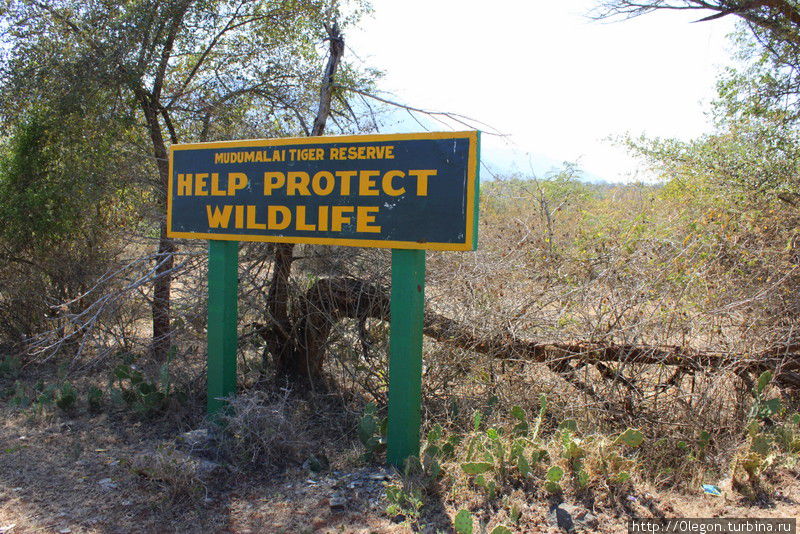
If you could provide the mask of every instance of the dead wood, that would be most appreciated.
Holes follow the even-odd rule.
[[[752,376],[767,370],[773,371],[778,385],[800,390],[800,344],[770,348],[757,353],[747,354],[693,349],[685,346],[671,346],[616,344],[586,341],[556,342],[551,343],[525,339],[505,333],[489,333],[431,310],[426,310],[423,331],[426,336],[449,345],[504,360],[517,360],[542,363],[566,380],[592,397],[600,400],[592,387],[578,380],[573,365],[596,365],[601,375],[614,376],[604,363],[613,362],[628,364],[667,365],[688,373],[694,373],[724,370],[740,376]],[[390,319],[389,294],[384,288],[355,278],[330,278],[317,281],[306,293],[295,315],[292,337],[296,347],[292,370],[296,374],[315,379],[321,375],[327,340],[334,325],[344,318],[361,320],[372,318],[386,321]]]

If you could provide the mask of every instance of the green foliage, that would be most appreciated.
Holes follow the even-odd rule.
[[[540,407],[535,425],[531,437],[532,441],[536,441],[539,435],[541,428],[542,422],[546,413],[547,407],[547,396],[542,393],[539,398]]]
[[[95,386],[91,386],[87,393],[87,404],[90,412],[96,413],[101,411],[104,403],[104,392],[99,388]]]
[[[62,410],[67,411],[73,409],[78,399],[78,392],[70,382],[65,382],[55,393],[55,405]]]
[[[753,394],[755,399],[750,413],[750,419],[758,419],[763,420],[774,416],[781,411],[781,401],[779,397],[765,398],[765,391],[767,387],[771,382],[774,375],[769,371],[764,371],[759,377],[754,387]]]
[[[9,354],[0,356],[0,379],[12,379],[18,376],[21,366],[21,362],[19,358]]]
[[[375,456],[380,453],[385,451],[386,445],[386,440],[387,422],[386,418],[378,419],[377,415],[377,406],[373,403],[369,403],[365,408],[358,426],[358,436],[359,440],[365,448],[364,461],[373,461]]]
[[[159,376],[156,380],[152,380],[147,377],[138,369],[134,363],[136,356],[131,354],[124,354],[123,359],[127,362],[119,364],[113,369],[111,378],[110,395],[111,399],[115,404],[125,406],[140,416],[150,416],[162,412],[167,409],[172,401],[184,402],[186,396],[172,387],[171,375],[169,369],[170,361],[174,353],[174,349],[170,351],[167,361],[159,368]]]
[[[487,462],[466,462],[461,464],[461,467],[465,474],[470,475],[478,475],[494,469],[494,464]]]
[[[641,431],[634,429],[629,428],[624,432],[617,438],[616,442],[622,443],[630,447],[636,448],[640,446],[644,441],[644,437]]]
[[[560,482],[564,475],[564,471],[561,467],[557,466],[551,466],[548,470],[546,476],[546,480],[549,482]]]
[[[391,516],[402,515],[412,525],[418,522],[421,510],[423,506],[422,493],[421,489],[417,488],[407,488],[403,485],[396,484],[386,485],[386,498],[389,503],[386,509],[387,514]]]
[[[474,522],[471,513],[467,510],[461,509],[456,515],[454,521],[454,527],[457,534],[472,534],[473,530]]]

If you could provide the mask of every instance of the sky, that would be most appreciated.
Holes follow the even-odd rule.
[[[491,126],[482,126],[482,160],[501,175],[516,170],[541,177],[564,161],[576,162],[589,178],[615,182],[653,179],[627,151],[608,140],[628,133],[691,139],[711,129],[705,113],[715,94],[715,82],[723,67],[729,63],[732,50],[727,38],[735,26],[733,18],[693,24],[703,14],[661,12],[621,22],[596,22],[586,16],[595,3],[591,0],[544,1],[540,0],[373,0],[374,13],[345,35],[350,59],[386,72],[380,86],[392,99],[415,107],[461,114]],[[423,130],[403,112],[384,126],[385,133]],[[486,135],[491,129],[504,133],[503,137]],[[448,129],[427,120],[430,129]]]

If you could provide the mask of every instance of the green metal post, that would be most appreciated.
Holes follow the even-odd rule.
[[[387,460],[391,464],[401,468],[407,456],[419,454],[421,395],[422,369],[422,347],[424,308],[425,264],[426,252],[422,250],[410,250],[392,249],[392,272],[389,379],[388,435]]]
[[[208,276],[208,310],[207,351],[207,411],[210,415],[219,412],[226,404],[222,399],[234,393],[236,389],[237,327],[238,295],[238,241],[209,240]]]

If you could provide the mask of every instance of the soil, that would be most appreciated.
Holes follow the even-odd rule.
[[[202,479],[199,492],[181,492],[180,487],[154,477],[143,476],[135,467],[138,457],[147,456],[172,443],[191,426],[175,419],[138,420],[129,414],[90,414],[83,410],[70,415],[54,408],[45,416],[32,416],[30,412],[0,402],[0,534],[44,532],[51,533],[219,532],[242,533],[393,533],[417,531],[401,517],[387,516],[384,484],[400,480],[396,474],[376,464],[364,464],[355,452],[342,459],[331,458],[331,469],[319,474],[299,466],[266,471],[222,468]],[[661,514],[670,517],[800,517],[800,474],[785,472],[770,481],[774,494],[755,504],[737,498],[729,499],[696,493],[643,492],[625,496],[621,505],[611,509],[593,509],[598,521],[594,531],[606,533],[626,532],[626,523],[631,516],[648,517]],[[457,498],[451,495],[428,501],[420,522],[423,532],[454,532],[452,518],[464,503],[452,502]],[[549,521],[550,502],[527,502],[514,532],[547,533],[564,532]],[[504,519],[486,518],[490,527]]]

